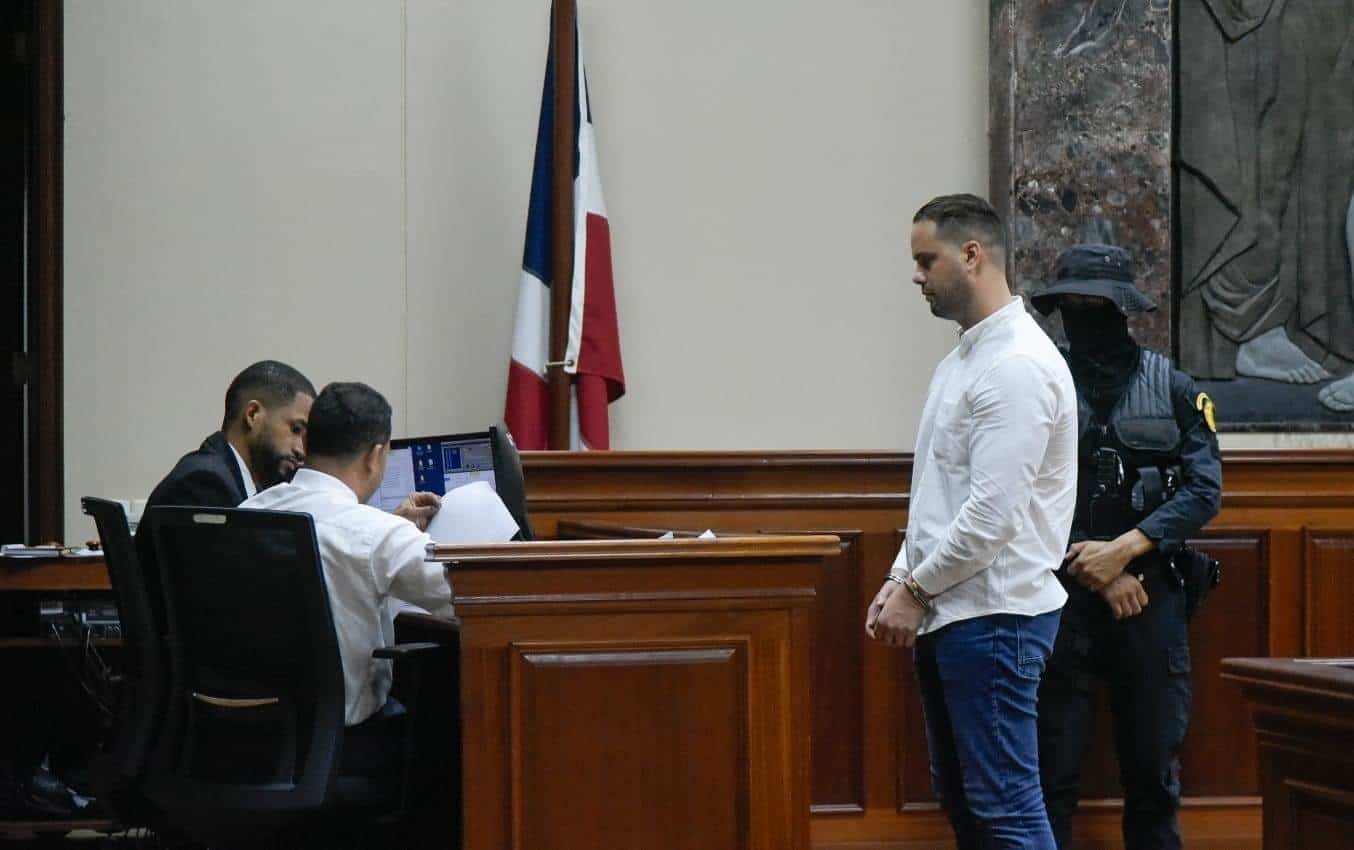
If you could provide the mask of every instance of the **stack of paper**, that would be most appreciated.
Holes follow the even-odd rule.
[[[22,544],[4,544],[0,549],[0,557],[11,558],[56,558],[62,555],[63,547],[55,545],[29,546]]]

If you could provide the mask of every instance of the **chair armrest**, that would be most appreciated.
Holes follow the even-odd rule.
[[[417,643],[404,643],[378,648],[372,652],[372,657],[378,659],[403,660],[413,660],[417,656],[430,652],[444,649],[443,645],[430,642],[419,642]]]
[[[407,611],[403,611],[396,616],[395,623],[397,628],[404,627],[412,627],[423,633],[432,632],[443,633],[449,636],[458,636],[460,631],[460,619],[439,617],[430,614]]]

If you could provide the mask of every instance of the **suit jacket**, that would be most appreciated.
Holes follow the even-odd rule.
[[[240,466],[223,432],[218,431],[206,438],[198,449],[183,456],[165,478],[155,487],[147,501],[147,509],[156,506],[180,506],[234,508],[246,499],[246,493]],[[165,630],[165,618],[158,571],[147,523],[144,519],[137,529],[135,542],[158,628]]]
[[[159,505],[172,505],[235,508],[246,499],[246,491],[239,464],[223,432],[218,431],[206,438],[198,449],[183,456],[169,474],[154,488],[147,502],[147,508]]]
[[[198,449],[183,456],[165,478],[154,488],[147,501],[147,509],[161,505],[231,508],[237,507],[247,498],[240,466],[223,432],[218,431],[206,438]],[[143,522],[137,529],[136,543],[144,563],[152,557],[149,534],[145,531],[147,524]]]

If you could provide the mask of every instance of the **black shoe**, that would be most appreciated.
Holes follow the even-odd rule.
[[[54,818],[58,819],[75,817],[78,812],[71,791],[51,769],[45,760],[22,785],[23,800],[31,815],[38,817]]]

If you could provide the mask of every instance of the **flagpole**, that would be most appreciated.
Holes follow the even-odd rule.
[[[559,364],[566,360],[572,292],[574,233],[574,166],[576,125],[576,0],[554,0],[554,61],[552,199],[551,226],[552,230],[550,339],[549,362]],[[549,429],[549,449],[566,450],[570,448],[570,415],[572,375],[560,364],[548,367]]]

